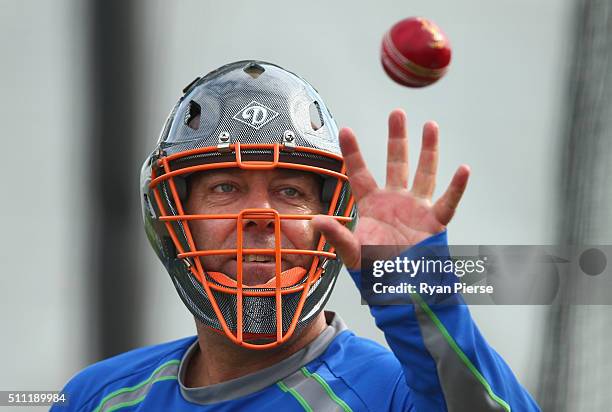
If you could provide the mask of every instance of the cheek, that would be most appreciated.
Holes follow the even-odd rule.
[[[318,234],[313,229],[310,221],[304,221],[295,220],[291,221],[286,221],[282,223],[282,231],[284,234],[297,249],[310,249],[317,245],[314,244],[318,238]]]
[[[204,220],[190,221],[189,226],[196,245],[197,249],[202,250],[219,249],[220,247],[231,233],[235,230],[235,224],[230,220],[220,220],[213,219],[209,220]]]
[[[235,227],[235,223],[230,220],[212,219],[207,220],[194,220],[187,222],[195,243],[198,250],[220,249],[222,244]],[[203,214],[216,213],[218,212],[209,210],[200,203],[195,201],[195,197],[190,196],[185,205],[185,214]]]

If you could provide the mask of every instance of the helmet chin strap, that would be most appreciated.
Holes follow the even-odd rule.
[[[301,281],[307,272],[305,268],[296,266],[280,273],[281,281],[281,287],[290,287],[295,285]],[[215,272],[207,271],[206,273],[216,282],[224,286],[231,287],[237,287],[237,284],[236,280],[221,272]],[[243,288],[274,288],[276,285],[276,276],[274,276],[265,283],[256,285],[243,285]]]

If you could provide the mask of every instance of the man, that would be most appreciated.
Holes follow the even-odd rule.
[[[142,173],[142,198],[145,226],[149,240],[169,273],[182,300],[195,317],[198,336],[132,351],[90,366],[71,380],[64,390],[70,402],[64,409],[79,411],[151,410],[170,411],[210,410],[355,411],[522,411],[539,409],[500,357],[487,345],[474,324],[465,305],[436,305],[414,293],[412,303],[392,306],[370,305],[374,321],[384,332],[392,352],[349,331],[338,314],[323,311],[343,262],[359,287],[362,245],[391,245],[392,254],[419,258],[420,246],[446,250],[446,229],[467,185],[469,167],[460,166],[443,196],[432,204],[438,158],[438,129],[434,122],[425,124],[421,154],[412,189],[408,190],[408,146],[405,114],[397,109],[390,114],[386,187],[380,189],[366,166],[352,130],[337,131],[334,120],[317,92],[303,79],[273,64],[246,60],[223,66],[189,85],[168,118],[154,152],[145,162]]]

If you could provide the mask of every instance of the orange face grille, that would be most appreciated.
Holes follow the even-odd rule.
[[[317,149],[298,147],[292,150],[305,152],[337,160],[343,164],[339,172],[315,166],[279,161],[282,144],[241,144],[237,141],[228,148],[235,154],[235,161],[229,161],[185,167],[173,170],[170,165],[173,161],[216,151],[216,146],[194,149],[158,158],[152,170],[150,186],[159,211],[158,220],[163,223],[177,250],[177,258],[184,260],[190,272],[203,287],[225,335],[237,345],[255,349],[264,349],[280,345],[285,342],[293,335],[310,288],[323,274],[322,259],[337,259],[333,246],[327,251],[323,250],[326,243],[324,237],[320,237],[316,250],[281,248],[281,225],[283,220],[310,220],[316,215],[280,214],[276,209],[244,209],[236,214],[206,214],[186,215],[173,177],[213,169],[238,168],[252,170],[269,170],[277,168],[285,168],[321,174],[336,178],[337,182],[327,213],[345,225],[352,220],[350,216],[355,200],[350,196],[343,216],[334,216],[342,188],[348,180],[342,157]],[[265,336],[272,342],[260,343],[251,343],[245,340],[254,336],[243,332],[243,296],[262,297],[274,296],[276,311],[276,336]],[[236,219],[237,249],[197,250],[189,225],[190,221],[208,219]],[[274,221],[275,248],[271,249],[243,249],[243,219],[264,219]],[[242,259],[245,254],[273,255],[275,259],[275,277],[263,285],[248,286],[243,284],[243,265]],[[202,260],[211,255],[236,255],[237,271],[235,282],[223,274],[214,272],[205,272]],[[211,290],[236,296],[236,329],[231,331]],[[300,254],[314,257],[310,269],[301,271],[292,269],[281,273],[281,257],[288,254]],[[298,305],[287,330],[283,334],[283,294],[301,293]],[[273,152],[273,161],[242,161],[242,150],[263,149]],[[178,214],[169,214],[161,196],[159,184],[166,181]],[[182,225],[189,250],[185,250],[173,226],[172,222],[178,222]],[[206,275],[210,276],[216,282],[210,282]]]

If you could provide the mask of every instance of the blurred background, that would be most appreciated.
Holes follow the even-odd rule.
[[[436,119],[442,132],[438,195],[442,193],[459,163],[472,166],[472,177],[462,204],[448,231],[451,244],[612,244],[611,194],[609,178],[612,171],[612,2],[607,0],[387,1],[355,3],[347,0],[298,2],[206,1],[3,0],[0,4],[0,111],[3,155],[0,170],[6,184],[0,208],[3,219],[0,249],[0,310],[2,322],[0,390],[59,390],[74,373],[92,362],[135,347],[163,342],[195,333],[194,322],[148,244],[141,223],[139,200],[139,169],[146,155],[151,152],[162,124],[185,84],[228,62],[253,58],[274,62],[306,78],[322,94],[340,126],[352,126],[379,182],[384,182],[386,119],[393,107],[405,108],[410,124],[412,165],[416,165],[423,122]],[[471,311],[484,334],[546,411],[606,410],[612,400],[607,384],[612,367],[607,355],[612,314],[608,307],[476,306]],[[449,37],[454,54],[448,75],[425,89],[406,89],[387,79],[378,60],[382,34],[395,22],[409,16],[422,16],[434,20]],[[357,334],[385,343],[347,274],[343,273],[329,304]]]

